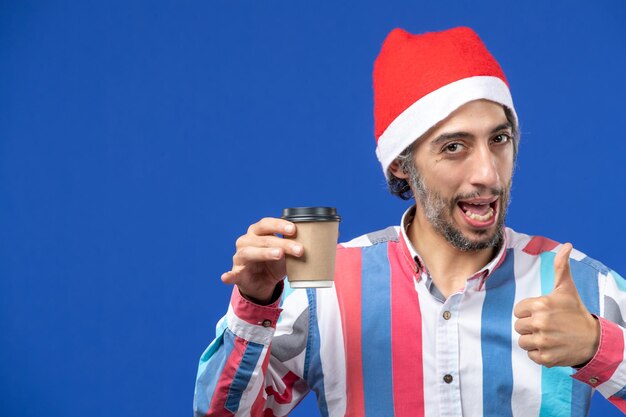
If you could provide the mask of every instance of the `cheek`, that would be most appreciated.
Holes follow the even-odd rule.
[[[455,169],[448,167],[445,169],[441,169],[433,171],[426,180],[425,186],[430,190],[437,193],[441,198],[451,198],[457,194],[462,187],[465,177],[464,171],[461,169]]]
[[[502,181],[506,184],[510,183],[512,178],[513,174],[514,163],[512,157],[512,153],[511,156],[503,159],[503,160],[499,165],[498,169],[498,173]]]
[[[431,178],[442,186],[456,187],[463,183],[464,180],[467,176],[467,171],[469,167],[467,161],[459,160],[440,160],[435,162],[431,170]]]

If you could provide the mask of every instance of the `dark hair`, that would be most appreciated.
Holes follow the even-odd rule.
[[[387,183],[390,193],[404,200],[408,200],[414,197],[413,193],[407,180],[394,176],[390,169],[387,169]],[[415,143],[422,138],[419,138],[402,151],[395,160],[403,172],[408,173],[410,168],[410,164],[414,164],[414,156],[413,152]],[[513,127],[512,129],[514,149],[513,161],[516,161],[520,137],[519,127],[515,120],[513,113],[508,107],[503,106],[506,117],[509,122]]]

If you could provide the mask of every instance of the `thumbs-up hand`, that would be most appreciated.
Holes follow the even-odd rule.
[[[574,366],[586,363],[594,356],[597,350],[600,336],[600,324],[589,312],[584,305],[579,295],[572,277],[569,264],[569,256],[573,246],[568,243],[563,245],[557,254],[554,261],[555,279],[554,288],[551,294],[522,300],[514,307],[514,314],[517,318],[514,328],[520,334],[519,343],[520,347],[528,352],[528,356],[535,362],[546,367],[561,366]]]

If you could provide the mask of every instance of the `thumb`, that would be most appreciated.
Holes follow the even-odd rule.
[[[570,243],[565,243],[559,250],[554,261],[554,270],[555,274],[554,289],[565,290],[572,290],[577,293],[570,269],[569,258],[570,254],[573,248]]]

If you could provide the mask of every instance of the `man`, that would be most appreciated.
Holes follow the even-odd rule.
[[[228,313],[217,326],[217,336],[200,359],[194,404],[197,415],[285,416],[311,389],[316,393],[322,416],[587,416],[592,390],[597,389],[625,412],[626,365],[621,310],[626,300],[626,285],[619,275],[567,245],[518,233],[503,226],[519,139],[517,118],[504,73],[475,33],[466,27],[415,36],[396,28],[386,39],[374,68],[375,123],[378,155],[392,192],[404,198],[415,196],[416,203],[402,218],[401,225],[360,237],[338,246],[334,288],[294,292],[284,281],[286,256],[302,256],[303,248],[276,235],[296,234],[295,225],[284,220],[266,218],[255,224],[238,241],[232,269],[221,277],[225,283],[235,284]]]

